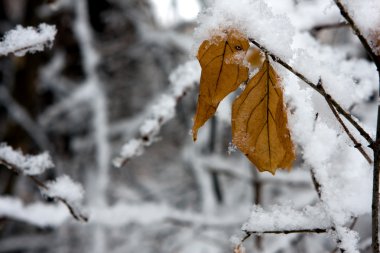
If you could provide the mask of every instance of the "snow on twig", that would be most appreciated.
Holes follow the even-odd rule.
[[[57,199],[65,203],[68,207],[71,213],[76,219],[80,220],[87,221],[87,217],[82,213],[81,215],[80,204],[83,199],[84,191],[82,185],[73,181],[71,178],[66,175],[57,178],[56,180],[47,182],[44,187],[41,187],[42,194],[52,198]]]
[[[69,216],[69,215],[66,209],[63,205],[55,204],[48,204],[40,202],[36,202],[31,204],[25,205],[20,199],[9,197],[0,197],[0,217],[5,217],[15,219],[29,223],[35,225],[39,227],[56,227],[62,224]]]
[[[118,156],[113,161],[114,166],[121,167],[131,158],[143,154],[144,148],[150,146],[155,140],[160,131],[161,127],[167,122],[175,116],[175,108],[177,103],[186,92],[195,86],[199,79],[200,73],[200,69],[199,64],[195,61],[190,61],[178,67],[169,77],[171,85],[168,92],[160,96],[156,103],[150,108],[151,114],[142,124],[139,129],[139,135],[135,138],[127,142],[122,148]]]
[[[18,168],[18,172],[20,172],[26,175],[38,175],[43,173],[47,170],[53,167],[54,165],[50,156],[47,152],[36,155],[25,155],[20,151],[15,150],[10,147],[4,143],[0,143],[0,163],[6,163],[14,166]]]
[[[327,229],[331,228],[332,224],[330,219],[323,207],[319,205],[306,207],[302,210],[297,210],[287,205],[274,205],[269,210],[265,210],[259,206],[254,206],[252,212],[248,221],[243,225],[242,229],[248,233],[286,233],[286,231],[318,231],[322,230],[326,231]]]
[[[23,27],[19,25],[13,30],[8,31],[5,35],[0,43],[0,55],[7,55],[13,53],[17,56],[23,56],[27,53],[33,53],[39,51],[43,51],[45,47],[51,47],[57,32],[55,25],[48,25],[42,22],[37,28],[33,27]]]
[[[47,169],[53,167],[54,165],[50,157],[47,153],[41,153],[43,154],[33,156],[29,155],[23,155],[20,151],[16,151],[4,143],[0,143],[0,163],[13,172],[22,174],[28,176],[41,190],[42,194],[51,197],[64,204],[69,210],[72,216],[79,221],[87,221],[88,219],[87,215],[80,209],[80,202],[83,197],[83,189],[78,183],[74,183],[67,175],[62,176],[54,182],[45,183],[38,179],[36,175],[42,174]]]

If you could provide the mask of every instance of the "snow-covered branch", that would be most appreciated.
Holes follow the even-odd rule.
[[[51,47],[57,32],[55,26],[42,23],[37,28],[33,27],[23,27],[19,25],[13,30],[8,31],[0,42],[0,55],[7,55],[13,53],[17,56],[23,56],[27,53],[33,53],[39,51],[43,51],[45,47]]]
[[[242,229],[248,233],[289,233],[289,231],[311,231],[318,231],[322,230],[326,231],[333,226],[323,206],[308,206],[301,210],[297,210],[286,205],[280,206],[276,205],[265,211],[262,207],[254,206],[249,220],[243,225]]]
[[[144,149],[156,141],[156,138],[159,133],[162,126],[175,116],[175,108],[178,102],[199,80],[200,72],[199,64],[193,60],[178,67],[169,77],[171,85],[170,86],[169,91],[159,97],[155,103],[150,108],[151,114],[142,124],[139,128],[139,135],[135,138],[127,142],[122,148],[118,157],[113,160],[113,164],[117,167],[123,166],[129,159],[142,154]]]
[[[1,163],[7,166],[10,166],[10,169],[17,169],[17,172],[27,175],[38,175],[43,173],[47,170],[53,167],[54,165],[50,156],[47,152],[37,155],[25,155],[21,153],[21,151],[14,150],[14,149],[4,143],[0,143],[0,159]]]
[[[83,187],[77,183],[75,183],[66,175],[61,176],[54,181],[48,182],[44,182],[37,178],[37,175],[44,173],[48,169],[54,166],[54,165],[48,153],[42,153],[42,154],[33,156],[29,155],[24,155],[19,151],[14,150],[3,142],[0,146],[0,163],[13,172],[22,174],[30,177],[30,178],[40,189],[42,194],[61,202],[67,207],[74,218],[80,221],[87,221],[88,219],[87,215],[80,209],[80,203],[83,197]]]
[[[36,202],[31,204],[25,205],[20,199],[11,197],[0,197],[0,217],[5,217],[22,221],[41,227],[55,227],[60,225],[70,216],[66,209],[64,205],[60,204],[48,204],[41,202]]]

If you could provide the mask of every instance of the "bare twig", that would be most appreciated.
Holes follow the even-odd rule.
[[[85,215],[81,213],[76,211],[76,210],[66,199],[59,197],[55,197],[56,200],[59,201],[65,205],[68,209],[71,215],[77,220],[81,222],[87,222],[89,218]],[[14,165],[2,159],[0,159],[0,164],[4,165],[7,168],[11,171],[17,174],[22,174],[22,170],[18,168]],[[28,175],[29,178],[39,187],[43,189],[47,190],[48,188],[45,183],[38,179],[36,176],[32,175]]]
[[[254,174],[254,178],[252,181],[252,187],[254,191],[253,195],[254,197],[254,204],[256,205],[260,205],[262,200],[261,201],[262,186],[262,182],[258,173],[256,169],[252,170]],[[256,236],[255,240],[255,244],[256,244],[258,250],[262,250],[262,237],[260,236]]]
[[[218,173],[215,171],[211,170],[210,173],[214,191],[214,194],[218,203],[221,204],[223,201],[223,194],[222,192],[220,178],[218,177]],[[217,127],[217,121],[216,117],[212,117],[211,120],[210,133],[209,140],[209,144],[208,148],[210,153],[211,154],[215,153],[216,137]]]
[[[291,72],[303,81],[320,94],[325,98],[325,100],[332,104],[336,110],[338,112],[344,117],[353,125],[363,138],[367,140],[370,145],[373,145],[374,141],[370,136],[358,123],[352,116],[351,114],[347,112],[324,90],[319,85],[314,83],[307,78],[288,64],[279,57],[271,52],[269,50],[252,38],[248,38],[251,42],[266,54],[270,56],[273,60],[281,65]]]
[[[284,234],[303,233],[324,233],[328,232],[329,229],[321,228],[316,228],[312,229],[304,229],[286,230],[277,230],[259,231],[243,231],[246,232],[248,234]]]
[[[374,153],[374,160],[373,181],[372,204],[372,247],[374,253],[380,253],[379,242],[379,181],[380,167],[379,169],[380,163],[380,150],[379,146],[380,132],[380,104],[378,107],[377,122],[376,145],[373,149]],[[380,78],[380,71],[379,73],[379,80]]]
[[[313,184],[316,191],[319,199],[321,199],[321,186],[317,179],[316,179],[314,171],[312,169],[310,170]]]
[[[241,249],[245,240],[247,240],[252,234],[246,232],[246,235],[241,239],[240,243],[236,245],[234,249],[234,253],[240,253],[241,251]]]
[[[346,23],[344,23],[340,22],[342,23],[337,23],[327,24],[317,25],[311,28],[311,31],[316,32],[320,31],[321,30],[328,29],[332,29],[344,27],[346,27],[349,25]]]
[[[10,117],[12,117],[28,134],[41,149],[48,150],[54,150],[48,139],[46,134],[39,125],[28,113],[20,104],[15,101],[10,93],[6,87],[3,84],[0,88],[0,103],[7,111]]]

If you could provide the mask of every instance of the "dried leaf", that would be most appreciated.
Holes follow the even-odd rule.
[[[261,50],[256,47],[250,47],[248,51],[246,56],[246,60],[250,65],[251,68],[257,68],[261,67],[263,62],[265,58]]]
[[[261,171],[270,171],[273,175],[278,168],[285,168],[290,169],[295,158],[294,148],[291,139],[289,130],[287,127],[287,114],[283,99],[283,92],[279,82],[279,78],[267,59],[263,64],[259,71],[248,83],[245,89],[238,98],[234,101],[232,109],[232,128],[233,142],[249,159]]]
[[[238,88],[240,84],[248,79],[248,69],[243,63],[245,55],[249,47],[249,43],[246,37],[236,30],[225,31],[225,35],[217,35],[208,40],[204,41],[199,48],[197,57],[200,63],[202,70],[200,84],[200,89],[196,113],[192,130],[194,142],[197,138],[197,134],[198,130],[208,119],[214,115],[221,100],[230,93]]]

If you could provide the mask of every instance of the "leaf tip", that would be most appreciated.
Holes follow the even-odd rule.
[[[197,138],[197,134],[198,130],[196,129],[194,129],[194,126],[193,128],[190,132],[190,133],[192,136],[193,137],[193,141],[196,142]]]

